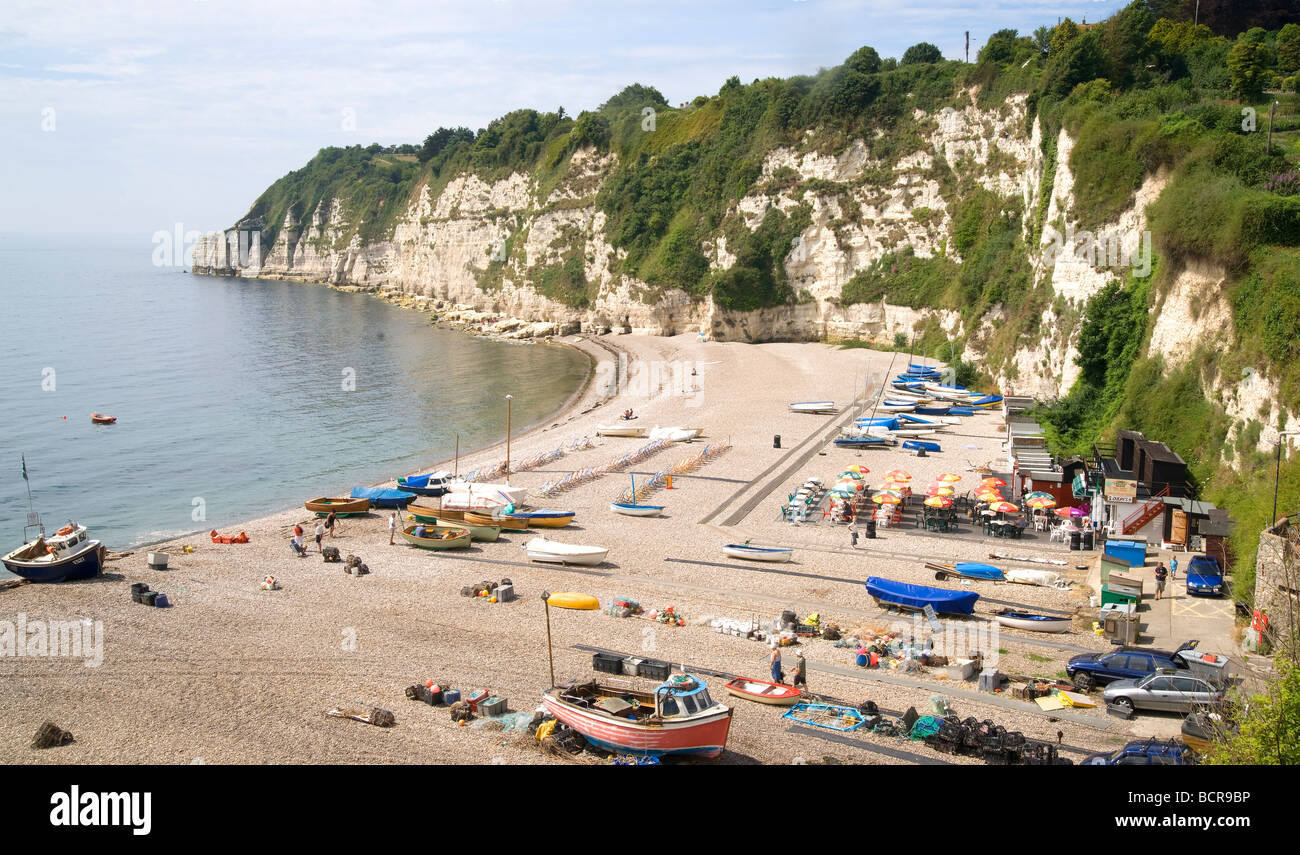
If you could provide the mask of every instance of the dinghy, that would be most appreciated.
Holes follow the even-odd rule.
[[[1030,631],[1050,633],[1059,633],[1066,632],[1070,627],[1071,621],[1070,617],[1041,615],[1032,613],[1005,611],[995,615],[997,623],[1006,627]]]
[[[523,545],[529,559],[534,561],[570,565],[595,566],[604,562],[608,554],[608,548],[563,543],[536,536]]]
[[[769,705],[786,706],[797,703],[802,696],[802,692],[795,687],[762,680],[739,677],[728,682],[725,686],[726,691],[733,696]]]
[[[938,443],[918,440],[907,440],[902,443],[902,447],[907,450],[922,451],[929,453],[941,452],[941,447]]]
[[[935,579],[941,581],[950,576],[986,581],[1005,581],[1005,574],[1001,569],[991,565],[974,562],[958,562],[953,564],[925,563],[926,568],[935,571]]]
[[[112,424],[116,422],[117,418],[109,415],[97,413],[91,413],[91,421],[96,424]]]
[[[369,514],[370,506],[370,500],[366,498],[334,497],[318,497],[304,503],[305,509],[320,516],[328,516],[331,512],[340,517]]]
[[[431,550],[446,550],[466,548],[470,546],[472,537],[467,529],[447,526],[418,524],[405,527],[401,532],[402,537],[414,547]]]
[[[922,405],[918,405],[913,412],[919,415],[931,415],[940,416],[949,414],[951,406],[942,406],[932,405],[928,406]]]
[[[633,427],[617,426],[597,425],[595,431],[598,436],[609,437],[642,438],[646,437],[647,429],[643,427]]]
[[[369,500],[372,508],[402,508],[409,504],[416,498],[416,494],[410,492],[392,489],[355,487],[351,492],[350,497],[354,499],[364,498]]]
[[[660,515],[666,507],[664,506],[617,502],[610,502],[610,510],[616,513],[629,516],[647,517]]]
[[[883,447],[896,444],[896,441],[889,437],[873,436],[860,436],[856,437],[837,438],[832,442],[835,446],[843,448],[866,448]]]
[[[936,588],[900,582],[876,577],[869,577],[865,584],[868,593],[880,604],[912,610],[923,610],[928,604],[938,614],[971,615],[979,593]]]
[[[454,479],[453,474],[445,471],[438,471],[430,473],[397,478],[398,489],[424,496],[439,497],[450,491],[450,484]]]
[[[412,505],[408,509],[409,513],[418,522],[431,524],[436,527],[453,528],[463,528],[469,531],[473,541],[484,542],[493,542],[497,540],[501,531],[501,527],[497,525],[481,525],[471,524],[462,520],[453,520],[442,517],[438,512]]]
[[[695,438],[698,434],[699,429],[676,427],[655,427],[648,433],[648,438],[652,440],[661,440],[669,442],[681,442],[688,441]]]
[[[454,481],[448,484],[448,493],[443,497],[443,502],[452,506],[472,508],[488,505],[522,504],[527,494],[527,488],[501,484]]]
[[[531,511],[529,512],[516,512],[508,516],[513,520],[525,522],[530,528],[559,528],[569,525],[574,518],[575,513],[571,511]]]
[[[818,401],[814,402],[804,402],[790,403],[789,407],[791,411],[799,413],[812,414],[827,414],[835,412],[836,408],[835,402],[831,401]]]
[[[759,547],[746,544],[728,544],[723,547],[724,554],[730,557],[747,560],[779,563],[791,561],[793,549],[788,547]]]

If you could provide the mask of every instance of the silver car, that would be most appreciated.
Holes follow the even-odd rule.
[[[1219,706],[1223,701],[1226,691],[1221,684],[1208,678],[1177,672],[1162,671],[1134,680],[1117,680],[1104,689],[1103,698],[1106,703],[1133,710],[1138,709],[1181,712],[1185,713],[1208,707]]]

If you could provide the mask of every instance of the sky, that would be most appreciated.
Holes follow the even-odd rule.
[[[894,58],[917,41],[932,41],[949,59],[963,58],[965,30],[970,30],[972,58],[991,32],[1010,27],[1028,33],[1063,16],[1099,21],[1126,4],[1121,0],[677,0],[531,0],[336,2],[329,0],[195,0],[34,2],[3,0],[0,29],[0,228],[3,232],[151,234],[159,230],[211,231],[232,225],[268,185],[328,145],[417,143],[440,125],[482,128],[493,118],[520,107],[577,113],[597,106],[632,81],[657,87],[672,105],[717,92],[726,78],[786,77],[836,65],[864,43]]]

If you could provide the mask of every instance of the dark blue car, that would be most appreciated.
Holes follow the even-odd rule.
[[[1223,595],[1225,587],[1222,571],[1216,559],[1203,555],[1196,555],[1191,558],[1186,570],[1186,590],[1189,595],[1198,596],[1218,597]]]
[[[1121,647],[1108,653],[1079,655],[1070,659],[1065,670],[1076,686],[1084,691],[1119,680],[1137,680],[1160,670],[1181,671],[1188,670],[1187,662],[1175,653],[1164,651],[1132,647]],[[1179,647],[1179,651],[1195,649],[1198,641],[1190,641]]]
[[[1117,751],[1093,754],[1081,761],[1079,765],[1191,765],[1196,763],[1194,753],[1187,746],[1175,740],[1163,741],[1149,739],[1130,742]]]

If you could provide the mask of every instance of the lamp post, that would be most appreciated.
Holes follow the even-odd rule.
[[[506,483],[509,484],[510,468],[511,421],[512,395],[506,395],[507,409],[507,426],[506,449]]]
[[[1273,507],[1272,516],[1270,520],[1270,528],[1277,523],[1277,508],[1278,490],[1280,479],[1280,469],[1281,451],[1284,441],[1284,437],[1300,434],[1300,431],[1282,431],[1279,435],[1276,445],[1275,480],[1275,486],[1273,500]]]

